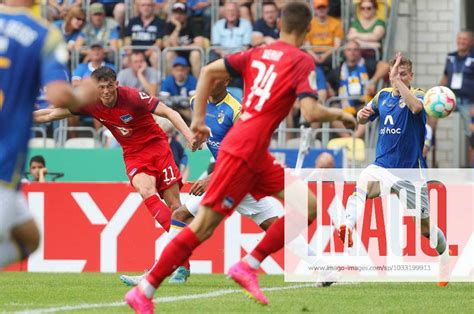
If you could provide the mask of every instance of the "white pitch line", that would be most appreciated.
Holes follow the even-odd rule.
[[[19,311],[14,313],[21,314],[38,314],[71,311],[96,308],[117,307],[127,305],[124,301],[120,302],[88,304],[69,305],[57,307],[29,310]],[[206,293],[186,295],[180,296],[155,298],[154,303],[169,303],[189,300],[218,297],[230,294],[241,293],[243,289],[224,289]],[[307,284],[262,288],[262,291],[279,291],[297,289],[312,287],[316,287],[316,284],[312,283],[313,284]]]

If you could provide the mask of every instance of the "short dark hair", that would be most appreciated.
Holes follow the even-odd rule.
[[[267,5],[269,5],[274,6],[278,11],[278,7],[274,1],[275,0],[265,0],[267,1],[263,1],[262,6],[262,8]]]
[[[117,75],[115,71],[109,67],[105,66],[102,66],[92,72],[91,77],[98,81],[98,82],[103,81],[113,81],[115,82],[117,78]]]
[[[304,33],[307,29],[310,23],[312,18],[312,14],[310,8],[306,3],[298,2],[293,2],[285,5],[282,10],[281,14],[282,26],[282,30],[286,33],[291,33],[296,32],[298,35]]]
[[[33,156],[30,160],[29,165],[32,166],[30,165],[34,162],[40,163],[44,166],[46,166],[45,160],[43,156],[41,155],[37,155]]]

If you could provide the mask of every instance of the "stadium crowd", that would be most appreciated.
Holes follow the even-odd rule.
[[[110,66],[118,72],[118,80],[121,85],[135,87],[151,95],[156,96],[166,104],[179,112],[189,125],[191,117],[189,99],[194,95],[201,67],[205,64],[232,52],[246,50],[250,48],[275,41],[279,35],[277,20],[284,0],[268,1],[229,0],[220,2],[220,8],[213,8],[209,0],[134,0],[131,8],[127,8],[123,0],[110,0],[92,1],[86,6],[83,0],[48,0],[47,18],[61,30],[71,55],[69,74],[74,85],[100,66]],[[389,64],[381,59],[386,31],[387,2],[374,0],[354,0],[354,15],[348,24],[341,19],[341,5],[339,0],[312,0],[314,15],[306,41],[305,48],[314,60],[316,74],[313,82],[317,85],[319,98],[329,106],[338,106],[355,115],[358,110],[373,97],[380,88],[388,85]],[[450,86],[459,98],[461,112],[463,117],[472,166],[474,159],[472,130],[474,118],[472,89],[473,80],[471,60],[473,56],[471,32],[463,32],[458,39],[459,52],[449,53],[440,85]],[[301,116],[298,103],[286,120],[286,128],[298,128],[306,123]],[[100,132],[102,124],[89,118],[75,117],[68,120],[68,126],[90,126]],[[236,79],[229,84],[228,90],[238,98],[242,98],[242,80]],[[453,73],[463,73],[465,84],[460,88],[453,87]],[[355,132],[356,138],[367,139],[364,126],[360,126]],[[351,136],[348,132],[330,133],[331,138]],[[435,136],[436,122],[431,120],[427,127]],[[41,96],[36,107],[43,108],[48,105]],[[218,18],[212,26],[212,10],[216,10]],[[427,137],[427,148],[436,139]],[[341,128],[339,122],[334,122],[330,127]],[[456,85],[460,76],[454,75]],[[293,133],[288,132],[287,139],[291,138]],[[102,140],[103,145],[107,146],[108,141]],[[125,13],[128,9],[131,13],[130,17]],[[261,3],[261,8],[256,8],[257,3]],[[50,126],[49,135],[54,130]]]

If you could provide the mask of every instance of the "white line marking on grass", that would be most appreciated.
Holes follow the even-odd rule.
[[[70,311],[99,308],[116,307],[127,305],[124,301],[120,302],[102,303],[88,304],[68,305],[48,308],[27,310],[14,312],[18,314],[35,314],[50,313]],[[230,294],[242,293],[243,289],[223,289],[206,293],[177,296],[161,297],[153,299],[155,303],[169,303],[189,300],[218,297]],[[286,286],[281,286],[265,288],[262,288],[262,291],[280,291],[316,287],[316,284],[313,283],[309,284],[305,284]],[[338,285],[344,284],[346,283],[338,283]]]

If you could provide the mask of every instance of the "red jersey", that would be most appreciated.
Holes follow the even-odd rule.
[[[132,88],[119,86],[117,90],[117,100],[115,106],[109,107],[103,105],[101,101],[86,106],[81,108],[73,114],[89,115],[100,121],[104,126],[108,128],[122,147],[124,154],[140,151],[149,146],[153,142],[163,142],[168,143],[167,136],[161,128],[156,123],[152,115],[156,108],[159,102],[156,98]]]
[[[262,158],[266,158],[265,152],[269,146],[272,134],[279,124],[289,113],[297,97],[311,96],[317,98],[315,66],[311,57],[305,52],[294,46],[282,41],[277,41],[272,44],[229,55],[225,59],[225,64],[228,71],[232,76],[242,76],[244,81],[244,97],[242,103],[242,113],[240,118],[225,137],[220,149],[228,153],[246,160],[251,168],[258,168]]]

